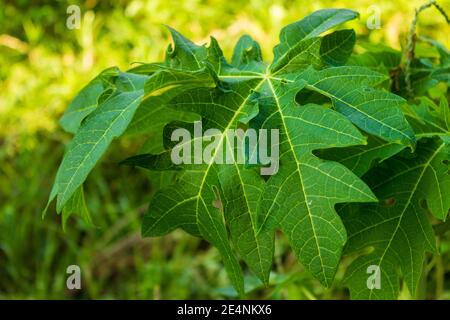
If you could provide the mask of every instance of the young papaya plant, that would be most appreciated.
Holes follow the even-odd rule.
[[[279,229],[287,239],[299,262],[325,287],[331,286],[343,255],[357,256],[348,268],[344,282],[354,299],[396,299],[403,281],[412,295],[416,294],[426,252],[439,254],[432,223],[445,221],[450,208],[450,114],[448,96],[450,52],[439,42],[424,38],[422,43],[438,53],[438,58],[425,60],[410,54],[406,59],[401,52],[384,46],[369,47],[363,52],[355,53],[356,32],[342,27],[346,22],[358,18],[358,13],[345,9],[323,9],[283,28],[271,62],[263,60],[259,44],[248,35],[241,36],[229,61],[225,58],[217,41],[212,36],[208,45],[196,45],[169,27],[173,40],[162,62],[140,64],[127,71],[112,68],[106,69],[84,87],[71,103],[60,121],[62,128],[73,135],[58,169],[47,207],[56,199],[56,212],[62,213],[63,227],[73,213],[91,220],[84,198],[83,185],[92,169],[102,158],[114,139],[124,136],[149,136],[139,155],[131,155],[121,163],[165,173],[175,178],[156,190],[141,224],[143,237],[161,237],[178,228],[207,241],[219,251],[231,283],[240,296],[245,296],[244,273],[251,272],[267,285],[270,278],[274,253],[275,232]],[[256,132],[258,145],[252,149],[250,132]],[[263,152],[277,163],[269,168]],[[243,150],[244,162],[233,157]],[[174,161],[174,155],[182,154],[183,161]],[[241,138],[229,134],[233,130],[240,132]],[[224,154],[232,155],[232,161],[224,160]]]

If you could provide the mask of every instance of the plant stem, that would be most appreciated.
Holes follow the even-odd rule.
[[[432,0],[415,10],[415,14],[411,24],[408,36],[406,51],[405,79],[407,89],[407,93],[409,97],[413,97],[414,93],[411,81],[411,65],[415,55],[414,50],[415,52],[416,36],[416,27],[418,20],[419,14],[430,7],[434,6],[442,15],[445,19],[448,24],[450,24],[450,20],[448,15],[442,7],[436,3],[436,0]]]

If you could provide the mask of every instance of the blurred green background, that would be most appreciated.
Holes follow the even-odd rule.
[[[141,218],[158,180],[154,176],[116,165],[124,154],[133,154],[137,142],[124,139],[116,142],[114,148],[90,176],[86,185],[87,203],[93,215],[94,226],[90,226],[80,219],[70,219],[66,232],[61,229],[60,217],[51,211],[43,221],[40,214],[46,203],[53,179],[64,149],[71,137],[59,128],[58,120],[74,94],[104,68],[115,65],[123,69],[129,68],[132,62],[149,62],[162,59],[170,39],[164,25],[170,25],[196,42],[208,42],[209,35],[216,37],[229,58],[235,42],[242,34],[249,33],[262,44],[264,56],[269,61],[281,27],[321,8],[344,7],[361,12],[361,19],[351,24],[356,30],[359,38],[401,49],[415,9],[425,2],[416,0],[302,1],[230,0],[64,1],[0,1],[0,298],[100,299],[121,298],[147,299],[220,298],[234,297],[216,250],[203,241],[189,236],[179,231],[159,239],[140,239]],[[251,276],[247,280],[251,298],[319,299],[347,299],[349,294],[340,284],[347,261],[343,261],[333,288],[325,291],[297,262],[281,236],[277,243],[274,271],[270,288],[261,288]],[[450,299],[449,286],[440,285],[444,273],[450,272],[450,244],[448,233],[441,246],[442,255],[428,259],[427,268],[432,270],[422,282],[419,298]],[[419,34],[430,36],[450,46],[449,28],[433,8],[420,18]],[[80,265],[82,272],[82,290],[70,291],[66,289],[66,267],[72,264]],[[67,7],[76,3],[81,9],[81,29],[70,30],[66,27]],[[369,30],[365,24],[372,11],[375,5],[381,10],[381,29]],[[450,10],[450,0],[438,1],[445,9]],[[410,298],[408,291],[402,291],[402,298]]]

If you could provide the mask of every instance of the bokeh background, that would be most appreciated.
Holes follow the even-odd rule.
[[[210,34],[216,37],[229,58],[235,43],[241,35],[248,33],[261,43],[265,58],[269,61],[281,27],[321,8],[344,7],[359,11],[362,19],[350,24],[357,31],[358,37],[374,44],[382,43],[401,50],[416,7],[425,2],[418,0],[357,0],[320,1],[214,0],[50,1],[0,0],[0,298],[98,299],[225,298],[234,296],[216,250],[203,241],[177,231],[163,238],[140,239],[140,222],[153,190],[158,183],[154,176],[116,165],[125,152],[132,155],[138,141],[123,139],[118,141],[91,175],[86,185],[87,203],[93,215],[94,227],[79,219],[71,219],[64,233],[61,227],[60,217],[51,211],[43,221],[40,214],[46,202],[65,145],[72,138],[58,126],[58,120],[77,91],[104,68],[114,65],[126,70],[134,62],[150,62],[162,59],[170,39],[164,25],[170,25],[198,43],[207,42]],[[247,279],[251,298],[294,299],[347,299],[349,294],[340,284],[346,264],[345,258],[337,275],[336,284],[329,290],[323,289],[295,260],[282,236],[277,243],[274,270],[270,287],[262,289],[252,276]],[[418,298],[450,299],[450,285],[441,282],[450,271],[450,235],[443,239],[442,255],[427,260],[426,268],[437,270],[422,281]],[[433,37],[450,47],[450,28],[433,8],[419,18],[419,34]],[[82,268],[82,290],[70,291],[66,289],[66,267],[73,263]],[[82,21],[80,29],[70,30],[66,27],[67,7],[72,4],[80,5]],[[369,30],[365,24],[374,4],[381,10],[381,29]],[[450,0],[437,1],[450,12]],[[409,293],[403,289],[401,298],[410,299]]]

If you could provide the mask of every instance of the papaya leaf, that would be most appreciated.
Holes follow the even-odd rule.
[[[327,35],[323,37],[321,44],[320,51],[320,55],[322,60],[326,65],[333,66],[340,66],[346,64],[347,61],[352,53],[356,40],[356,35],[354,30],[340,30]]]
[[[98,99],[104,91],[109,88],[113,88],[114,86],[113,82],[115,77],[119,75],[120,71],[117,67],[112,67],[103,71],[79,92],[69,105],[63,116],[60,120],[60,124],[65,131],[74,134],[79,127],[83,119],[93,111],[98,105]]]
[[[164,104],[165,99],[171,99],[176,95],[195,86],[214,86],[214,80],[207,69],[192,72],[188,71],[169,70],[163,69],[148,77],[153,81],[144,82],[140,81],[132,82],[137,79],[128,77],[129,81],[126,85],[122,82],[122,89],[130,91],[122,91],[118,89],[107,99],[102,103],[84,120],[67,149],[56,176],[53,191],[49,199],[49,203],[57,196],[56,208],[59,213],[76,190],[85,180],[90,172],[106,151],[112,141],[124,133],[131,121],[137,109],[141,103],[148,104],[154,103],[156,105]]]
[[[105,153],[113,140],[124,135],[138,135],[147,137],[141,153],[125,159],[122,164],[153,170],[150,175],[155,180],[149,207],[143,218],[142,236],[162,236],[178,228],[207,241],[218,249],[231,283],[240,297],[245,295],[244,275],[247,267],[264,285],[269,285],[277,229],[286,237],[299,262],[326,287],[331,286],[343,252],[353,253],[370,248],[372,252],[360,254],[349,268],[346,281],[354,298],[389,298],[397,296],[400,273],[413,294],[420,276],[424,252],[435,250],[432,228],[427,219],[428,211],[443,221],[450,205],[448,165],[450,114],[445,96],[439,103],[424,97],[408,102],[389,90],[402,93],[401,53],[384,47],[366,48],[366,53],[353,55],[356,35],[353,30],[331,30],[359,16],[356,12],[344,9],[324,9],[282,28],[272,63],[264,62],[260,45],[246,34],[237,41],[230,63],[225,57],[216,39],[211,37],[209,44],[198,45],[168,26],[173,42],[168,47],[164,61],[137,65],[125,73],[115,68],[106,70],[85,87],[73,101],[61,121],[62,127],[75,135],[69,144],[57,173],[48,204],[56,198],[56,211],[62,213],[64,227],[69,216],[77,213],[90,220],[84,198],[83,183]],[[446,76],[447,51],[440,47],[441,64],[438,69],[428,59],[416,59],[414,67],[425,65],[425,73],[413,73],[413,81],[430,81],[420,86],[425,88]],[[381,289],[367,283],[367,267],[380,266]]]
[[[408,145],[415,144],[414,135],[398,107],[403,100],[384,91],[372,89],[361,97],[361,93],[384,80],[385,76],[360,67],[339,67],[315,71],[306,65],[299,69],[299,48],[308,56],[307,50],[320,50],[321,38],[314,32],[291,50],[268,66],[262,60],[258,45],[247,36],[238,41],[231,65],[227,63],[216,41],[212,40],[209,47],[201,50],[184,38],[183,45],[190,48],[192,61],[183,61],[191,66],[199,64],[212,65],[219,80],[217,88],[196,88],[174,98],[166,105],[172,110],[196,113],[201,116],[204,130],[219,129],[216,151],[230,142],[225,133],[229,129],[237,129],[242,122],[264,129],[279,129],[283,140],[280,144],[285,165],[274,177],[270,178],[266,187],[260,191],[263,180],[252,171],[238,164],[229,167],[216,161],[222,155],[218,151],[209,164],[179,166],[182,171],[175,185],[162,190],[155,195],[144,218],[143,236],[159,236],[178,228],[203,237],[217,247],[222,254],[228,273],[238,291],[242,291],[242,278],[236,258],[232,253],[232,246],[263,282],[267,282],[273,254],[273,230],[279,227],[292,238],[292,245],[299,258],[324,285],[331,284],[346,238],[345,230],[333,207],[338,202],[375,201],[373,194],[354,174],[338,163],[323,162],[311,154],[313,150],[367,143],[365,137],[351,124],[350,119],[369,132],[373,132],[387,140]],[[128,159],[125,163],[156,170],[174,169],[170,162],[171,146],[164,153],[142,155]],[[307,87],[332,99],[343,115],[318,105],[299,106],[295,102],[295,94]],[[299,205],[293,204],[292,219],[299,219],[305,222],[303,231],[307,236],[299,237],[287,220],[279,219],[283,211],[279,205],[269,206],[294,193],[296,189]],[[327,198],[318,187],[309,185],[309,175],[320,174],[320,186],[330,185],[336,190],[342,190],[342,194],[332,194],[331,200],[310,206],[311,199]],[[271,190],[288,178],[294,179],[292,183],[274,196]],[[261,201],[255,209],[256,194],[261,194]],[[336,85],[342,78],[343,87],[341,91]],[[387,105],[391,108],[389,114],[382,112]],[[308,182],[303,182],[303,175],[308,176]],[[247,241],[244,246],[241,240],[244,236]],[[332,223],[321,223],[328,218]],[[358,114],[353,117],[349,109]],[[292,73],[294,64],[298,70]],[[230,241],[233,245],[228,245],[223,241]],[[293,168],[297,175],[291,176]],[[314,171],[316,165],[321,169]],[[234,184],[234,190],[228,190]]]
[[[435,252],[436,246],[433,231],[427,217],[428,210],[439,219],[444,219],[450,208],[450,177],[448,173],[449,166],[442,162],[450,158],[448,141],[436,138],[430,142],[420,142],[413,158],[403,158],[399,155],[388,160],[381,166],[373,169],[365,176],[365,180],[380,200],[379,204],[354,206],[350,205],[343,207],[341,215],[349,236],[347,252],[351,252],[372,246],[373,250],[370,254],[360,256],[354,261],[347,271],[346,284],[350,287],[352,298],[361,299],[397,299],[399,291],[400,270],[411,294],[415,295],[419,279],[422,273],[424,255],[426,251]],[[379,287],[368,282],[368,273],[373,265],[380,279]]]
[[[381,201],[377,204],[344,205],[340,212],[349,235],[347,252],[353,252],[369,247],[374,248],[371,253],[358,257],[347,270],[346,284],[350,287],[352,298],[363,299],[394,299],[398,297],[400,272],[410,292],[414,297],[422,271],[425,251],[436,252],[436,247],[434,233],[427,216],[429,212],[438,219],[445,220],[450,208],[450,177],[449,172],[450,150],[450,132],[439,114],[448,112],[446,103],[432,107],[434,103],[425,99],[422,104],[410,106],[407,116],[416,132],[419,142],[414,154],[399,154],[386,161],[381,165],[369,171],[363,178]],[[379,286],[373,285],[367,281],[369,269],[373,265],[379,277]]]

